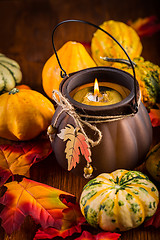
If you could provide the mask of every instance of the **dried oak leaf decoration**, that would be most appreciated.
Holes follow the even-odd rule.
[[[71,125],[69,124],[68,123],[64,129],[61,129],[61,131],[58,135],[58,137],[64,141],[67,141],[65,150],[66,156],[67,161],[68,159],[68,171],[70,171],[73,167],[75,168],[77,163],[79,163],[79,157],[81,153],[85,158],[87,162],[91,162],[92,161],[90,156],[91,156],[90,146],[86,140],[85,136],[81,133],[79,128],[75,128]]]

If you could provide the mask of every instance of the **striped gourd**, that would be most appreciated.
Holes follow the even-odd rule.
[[[146,168],[147,170],[150,174],[156,181],[160,182],[160,142],[152,148],[149,152],[146,157]]]
[[[105,173],[101,174],[97,177],[89,181],[85,186],[82,192],[80,199],[80,205],[82,213],[85,217],[89,224],[95,227],[99,227],[106,231],[125,231],[138,226],[143,223],[145,219],[152,216],[156,211],[159,199],[159,194],[157,189],[155,185],[149,180],[147,176],[140,172],[136,171],[117,170],[109,174]]]
[[[19,64],[16,61],[9,58],[2,54],[0,54],[0,92],[10,91],[12,89],[16,86],[16,84],[20,83],[22,79],[22,72],[21,72]]]
[[[113,20],[102,22],[104,23],[99,26],[103,29],[112,35],[124,48],[130,57],[132,59],[141,55],[142,49],[142,45],[139,37],[135,30],[133,28],[122,22],[115,21]],[[98,29],[94,34],[91,43],[91,48],[92,56],[98,66],[109,66],[114,64],[110,62],[106,62],[101,59],[101,57],[118,58],[126,58],[125,54],[115,41],[110,38],[107,34],[102,31]]]
[[[157,65],[156,65],[149,61],[145,61],[144,58],[140,57],[138,57],[133,60],[136,65],[135,64],[135,68],[136,78],[139,83],[139,84],[141,91],[141,99],[145,106],[145,107],[149,108],[156,104],[156,102],[160,102],[160,67]],[[119,68],[131,74],[133,74],[133,72],[132,68],[126,65],[127,64],[116,63],[115,62],[114,67]]]

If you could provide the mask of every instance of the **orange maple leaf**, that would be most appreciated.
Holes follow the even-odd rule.
[[[1,178],[0,182],[0,186],[2,186],[9,178],[9,177],[17,174],[19,175],[28,176],[28,172],[31,166],[35,163],[47,157],[52,151],[50,143],[48,139],[40,139],[40,140],[24,142],[20,142],[16,144],[12,145],[7,144],[3,145],[0,145],[0,178]]]
[[[50,226],[54,227],[58,229],[61,229],[63,217],[63,210],[68,208],[61,200],[61,196],[66,197],[72,201],[76,198],[73,195],[52,187],[45,184],[39,183],[25,178],[19,183],[15,181],[5,184],[5,187],[7,187],[7,190],[3,196],[0,200],[1,204],[6,205],[0,214],[0,218],[2,218],[2,226],[5,230],[7,234],[11,234],[11,233],[19,228],[23,222],[26,216],[30,215],[34,220],[37,224],[41,224],[42,228],[46,228]]]
[[[53,238],[58,236],[64,238],[71,236],[75,233],[80,233],[82,232],[82,228],[81,227],[86,221],[84,217],[81,212],[80,207],[78,203],[73,204],[69,202],[70,203],[65,203],[68,207],[68,208],[63,210],[63,218],[62,222],[63,222],[61,229],[59,230],[52,227],[50,227],[46,229],[42,229],[42,228],[37,231],[35,236],[34,239],[34,240],[43,239],[53,239]],[[64,204],[64,201],[63,202]]]
[[[67,141],[65,150],[66,156],[67,161],[68,159],[68,171],[70,171],[74,166],[74,168],[76,167],[76,163],[79,163],[79,157],[81,153],[85,158],[87,162],[91,162],[92,161],[90,157],[91,155],[90,147],[84,135],[80,132],[78,128],[74,128],[72,125],[68,124],[67,125],[65,128],[66,129],[61,129],[61,131],[58,135],[58,137],[64,141]]]

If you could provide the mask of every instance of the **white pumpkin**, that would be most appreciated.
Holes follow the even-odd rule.
[[[9,58],[2,54],[0,54],[0,92],[5,91],[9,91],[14,88],[17,84],[21,82],[22,78],[22,72],[21,72],[19,64],[16,61]]]
[[[156,211],[159,199],[159,194],[157,189],[155,185],[149,180],[147,176],[140,172],[136,171],[117,170],[109,174],[105,173],[101,174],[97,177],[89,181],[84,188],[81,195],[80,200],[80,205],[82,213],[85,217],[89,224],[95,227],[99,227],[106,231],[125,231],[138,226],[143,223],[145,219],[152,216]]]

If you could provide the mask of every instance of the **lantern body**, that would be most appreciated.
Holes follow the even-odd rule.
[[[89,121],[93,120],[91,116],[97,116],[92,124],[96,126],[102,132],[102,140],[97,146],[91,147],[91,155],[93,170],[93,176],[96,176],[101,173],[106,172],[111,172],[117,169],[133,169],[142,163],[150,147],[152,140],[152,127],[148,113],[143,104],[140,101],[138,112],[132,115],[134,108],[133,106],[135,102],[134,87],[137,89],[137,95],[136,97],[138,100],[139,88],[138,82],[135,87],[133,77],[129,74],[116,68],[106,67],[98,67],[94,68],[86,69],[75,73],[63,80],[60,86],[60,91],[69,101],[75,109],[78,114],[83,114],[83,120]],[[101,82],[105,81],[118,84],[123,87],[127,88],[130,92],[128,96],[120,102],[112,105],[104,106],[87,106],[76,101],[72,98],[70,93],[75,89],[80,86],[87,83],[93,82],[95,77]],[[58,119],[56,123],[57,133],[54,137],[54,139],[51,143],[56,158],[58,162],[64,169],[68,170],[68,163],[66,157],[66,141],[63,141],[58,135],[61,131],[63,129],[69,124],[76,128],[74,118],[64,111]],[[86,161],[83,155],[81,153],[79,157],[79,163],[70,171],[82,175],[84,168],[86,165]],[[93,130],[88,127],[84,129],[88,137],[96,140],[97,136]],[[62,107],[58,106],[52,120],[54,126],[55,120],[62,109]],[[111,119],[102,121],[99,116],[111,116]],[[113,118],[118,116],[119,116],[118,120]]]

